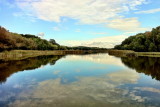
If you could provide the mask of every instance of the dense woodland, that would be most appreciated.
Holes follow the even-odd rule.
[[[48,41],[37,36],[29,34],[22,34],[14,33],[10,32],[4,28],[0,26],[0,51],[9,50],[101,50],[105,48],[89,47],[80,46],[76,47],[72,47],[62,46],[57,43],[56,42],[54,39],[51,39]]]
[[[134,36],[131,36],[124,40],[120,45],[117,45],[113,48],[121,50],[133,50],[139,52],[160,52],[160,26],[156,28],[151,29],[153,30],[149,32],[150,31],[148,31],[144,33],[140,33]]]

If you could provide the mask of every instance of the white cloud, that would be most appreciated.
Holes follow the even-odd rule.
[[[68,17],[74,19],[79,20],[79,23],[84,24],[107,24],[109,21],[109,24],[111,24],[109,19],[120,20],[116,18],[124,17],[125,16],[120,14],[128,11],[137,9],[136,7],[145,3],[146,3],[146,0],[39,0],[16,0],[16,4],[27,14],[29,13],[36,17],[36,18],[48,21],[58,22],[62,22],[62,17]],[[134,21],[135,20],[137,24],[131,27],[137,27],[140,28],[140,25],[138,21],[133,18],[129,18],[122,21],[126,23],[131,21],[128,20]],[[109,27],[111,26],[112,28],[119,29],[119,27],[114,27],[110,25]],[[129,27],[131,26],[129,24],[124,24],[126,25],[126,29],[128,25]]]
[[[148,28],[144,28],[140,27],[140,23],[137,18],[119,18],[121,19],[117,19],[111,20],[107,26],[111,28],[117,29],[123,31],[130,32],[133,31],[131,32],[137,31],[135,32],[144,31],[148,30]]]
[[[129,1],[131,2],[129,5],[129,7],[133,10],[137,10],[136,6],[138,6],[144,4],[148,4],[149,1],[145,0],[133,0]]]
[[[153,13],[160,12],[160,8],[155,9],[147,10],[135,12],[137,14],[149,14]]]
[[[124,39],[128,37],[129,36],[118,35],[120,36],[109,36],[97,38],[90,40],[82,40],[84,41],[76,40],[65,41],[61,42],[65,45],[70,46],[82,46],[97,47],[112,48],[116,45],[121,43]]]
[[[134,31],[134,32],[130,31],[132,32],[124,32],[124,35],[133,35],[138,32]]]
[[[41,32],[36,35],[40,37],[43,38],[45,34],[43,33],[45,32]]]

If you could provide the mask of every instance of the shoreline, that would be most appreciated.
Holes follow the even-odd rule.
[[[6,61],[13,60],[19,60],[28,58],[33,57],[41,56],[46,55],[64,55],[75,54],[79,55],[80,54],[86,54],[101,53],[106,53],[109,51],[105,50],[56,50],[50,51],[46,50],[48,51],[34,50],[10,50],[12,51],[8,51],[0,52],[0,60]]]
[[[0,60],[6,61],[15,60],[20,60],[29,58],[34,57],[40,56],[55,55],[73,55],[71,54],[80,55],[87,54],[104,53],[108,53],[110,55],[118,57],[137,57],[141,56],[156,57],[160,57],[160,52],[137,52],[130,50],[116,50],[112,49],[114,50],[52,50],[54,51],[46,50],[45,51],[39,50],[15,50],[0,52]]]
[[[137,52],[130,50],[116,50],[112,49],[114,50],[108,50],[108,54],[111,55],[119,57],[137,57],[142,56],[155,57],[160,57],[160,52]]]

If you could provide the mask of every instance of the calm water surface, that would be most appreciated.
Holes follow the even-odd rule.
[[[131,58],[123,58],[111,56],[107,54],[94,54],[90,55],[80,55],[58,56],[44,56],[32,58],[27,59],[18,61],[7,61],[9,62],[0,61],[0,107],[26,107],[30,106],[35,107],[96,107],[160,107],[160,58],[145,57]]]

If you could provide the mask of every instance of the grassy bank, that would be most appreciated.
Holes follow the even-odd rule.
[[[90,50],[62,50],[46,51],[30,50],[11,50],[13,51],[8,51],[0,52],[0,60],[17,60],[26,59],[26,58],[39,56],[46,55],[60,55],[75,54],[88,54],[95,53],[104,52],[108,52],[104,50],[100,51],[102,50],[92,50],[94,51]]]
[[[160,57],[160,52],[136,52],[134,53],[138,55],[136,56],[143,56],[156,57]]]
[[[130,55],[131,57],[131,55],[135,56],[136,55],[134,51],[128,50],[108,50],[108,54],[111,55],[117,56],[120,57],[125,57]]]
[[[143,56],[156,57],[160,57],[160,52],[135,52],[131,50],[108,50],[108,54],[111,55],[122,57],[129,57],[127,56],[132,57]]]

